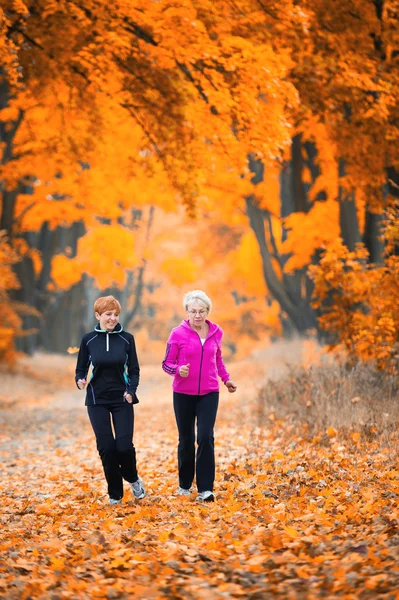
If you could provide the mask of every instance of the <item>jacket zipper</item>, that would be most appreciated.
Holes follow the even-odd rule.
[[[88,384],[90,385],[92,391],[92,395],[94,406],[96,403],[96,402],[95,398],[94,389],[91,383]]]
[[[107,332],[106,337],[106,350],[108,353],[109,349],[109,335]]]

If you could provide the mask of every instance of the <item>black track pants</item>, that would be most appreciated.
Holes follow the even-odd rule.
[[[219,399],[219,392],[212,392],[202,396],[185,394],[174,392],[173,396],[175,416],[179,434],[178,453],[179,484],[182,488],[190,489],[195,475],[198,491],[213,491],[215,475],[214,431]],[[197,422],[197,454],[195,458],[195,422]]]
[[[98,451],[101,458],[104,471],[108,486],[108,491],[110,498],[119,499],[123,498],[123,479],[129,482],[137,482],[136,454],[133,444],[134,410],[132,404],[126,402],[121,404],[107,405],[95,405],[87,407],[88,413],[96,438]],[[115,436],[111,426],[111,419],[115,432]]]

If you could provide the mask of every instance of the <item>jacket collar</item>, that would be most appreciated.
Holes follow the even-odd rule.
[[[220,328],[217,324],[212,322],[208,320],[206,320],[207,323],[209,327],[208,336],[206,337],[209,337],[218,331]],[[189,323],[189,319],[182,321],[181,325],[184,329],[188,329],[191,332],[195,334],[197,333],[196,331],[192,329]]]
[[[96,325],[94,329],[97,333],[108,333],[110,334],[119,333],[123,331],[123,328],[121,324],[119,323],[117,323],[117,324],[114,329],[115,330],[110,331],[104,330],[100,328],[99,324]]]

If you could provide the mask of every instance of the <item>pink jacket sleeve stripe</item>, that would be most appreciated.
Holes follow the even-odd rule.
[[[178,348],[177,344],[166,343],[167,345],[164,359],[162,363],[162,369],[167,373],[171,375],[175,375],[177,370],[177,366],[176,361],[178,353]]]

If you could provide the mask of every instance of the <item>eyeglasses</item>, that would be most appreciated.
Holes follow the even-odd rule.
[[[192,315],[196,315],[197,314],[201,316],[207,313],[208,311],[205,309],[202,309],[198,310],[187,310],[188,313]]]

